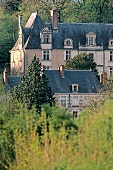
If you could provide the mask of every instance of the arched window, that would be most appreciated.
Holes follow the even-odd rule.
[[[73,43],[72,39],[65,39],[64,44],[66,46],[72,46],[73,44]]]

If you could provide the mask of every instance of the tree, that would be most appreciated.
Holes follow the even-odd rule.
[[[1,9],[0,14],[0,73],[3,72],[3,71],[5,64],[10,62],[10,57],[9,50],[11,50],[11,49],[14,45],[15,42],[17,38],[17,24],[18,26],[16,18],[17,17],[11,16],[7,14],[4,15],[4,14]]]
[[[88,56],[88,55],[84,53],[82,54],[76,55],[75,57],[67,61],[66,62],[65,68],[69,70],[69,69],[74,70],[89,70],[90,69],[97,74],[96,64],[93,59],[93,57]]]
[[[36,106],[37,113],[40,113],[41,109],[41,105],[45,103],[50,103],[48,104],[52,105],[54,101],[52,94],[51,89],[48,85],[48,80],[46,76],[42,71],[41,73],[41,64],[39,63],[39,59],[35,58],[37,57],[35,55],[34,58],[32,62],[28,68],[28,69],[24,75],[22,76],[20,84],[15,88],[14,87],[14,92],[13,97],[19,101],[19,102],[23,103],[28,106],[26,107],[29,109],[31,109],[33,105],[37,105]]]
[[[5,11],[6,12],[10,14],[14,13],[15,12],[19,11],[19,8],[22,2],[22,0],[5,0],[4,4],[3,2],[3,7]]]

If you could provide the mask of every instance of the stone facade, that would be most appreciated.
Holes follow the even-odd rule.
[[[61,65],[65,65],[66,60],[68,60],[81,53],[85,53],[93,58],[96,63],[99,74],[102,72],[106,72],[108,77],[112,75],[113,71],[113,33],[112,35],[113,29],[113,24],[86,23],[58,23],[58,12],[59,11],[55,10],[51,12],[51,22],[47,23],[43,22],[37,13],[32,13],[29,19],[24,28],[23,29],[22,23],[22,19],[19,15],[19,37],[13,48],[10,50],[11,72],[14,74],[20,75],[25,72],[25,71],[30,64],[35,54],[40,60],[41,64],[45,66],[46,69],[57,69]]]

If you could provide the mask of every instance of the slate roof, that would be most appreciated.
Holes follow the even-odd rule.
[[[108,44],[108,40],[109,42],[110,38],[113,38],[113,24],[95,23],[58,23],[58,33],[53,33],[52,36],[52,48],[55,49],[63,49],[64,47],[64,42],[65,38],[70,38],[73,40],[74,44],[73,49],[78,49],[79,41],[81,45],[85,45],[86,41],[86,34],[89,32],[94,32],[96,35],[96,42],[97,46],[99,46],[103,44],[104,49],[107,49]],[[25,27],[26,28],[23,28],[24,39],[24,43],[23,46],[27,49],[40,49],[40,32],[46,24],[49,28],[53,28],[52,27],[51,23],[45,23],[41,20],[40,16],[36,13],[33,13],[30,17]],[[14,47],[13,50],[17,49],[15,45],[15,49]],[[24,44],[27,42],[26,46],[24,46]],[[29,36],[29,41],[28,39]]]
[[[18,85],[20,83],[21,79],[21,77],[19,76],[8,76],[8,85],[10,88],[14,88],[13,87]]]
[[[78,84],[78,92],[81,93],[98,93],[98,91],[101,86],[100,82],[99,81],[93,72],[89,70],[65,70],[64,73],[64,77],[66,78],[62,78],[60,74],[59,70],[45,70],[45,75],[46,73],[48,80],[49,78],[49,84],[51,87],[53,92],[56,93],[70,93],[72,92],[71,87],[72,84]]]
[[[100,82],[99,81],[96,77],[94,73],[92,71],[88,70],[65,70],[64,73],[65,78],[62,78],[60,74],[59,70],[45,70],[45,73],[49,81],[49,84],[52,89],[53,92],[56,93],[71,93],[71,85],[74,84],[78,84],[78,89],[79,93],[98,93],[98,91],[101,86]],[[8,76],[8,84],[10,88],[14,88],[13,87],[18,85],[21,80],[21,77],[19,76]]]

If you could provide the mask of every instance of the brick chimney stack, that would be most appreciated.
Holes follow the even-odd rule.
[[[100,84],[101,82],[104,86],[106,79],[107,81],[107,74],[105,72],[101,72],[100,75]]]
[[[51,10],[51,20],[53,31],[53,33],[58,33],[58,21],[59,13],[57,9],[53,10]]]
[[[64,69],[65,71],[64,65],[61,65],[59,68],[60,74],[62,78],[66,78],[64,76]]]

